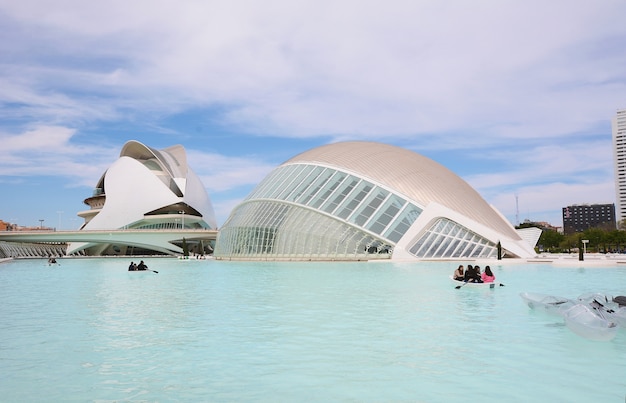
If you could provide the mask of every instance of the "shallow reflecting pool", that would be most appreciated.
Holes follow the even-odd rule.
[[[575,298],[590,291],[626,296],[626,267],[555,267],[543,264],[490,265],[502,286],[494,289],[455,289],[449,278],[458,263],[266,263],[181,260],[165,258],[145,258],[151,272],[127,272],[130,259],[103,258],[99,259],[61,259],[58,266],[49,266],[45,260],[23,260],[0,264],[0,389],[1,401],[195,401],[343,401],[366,402],[397,401],[502,401],[623,402],[626,396],[626,328],[611,342],[591,342],[571,332],[560,319],[530,310],[518,295],[525,291]]]

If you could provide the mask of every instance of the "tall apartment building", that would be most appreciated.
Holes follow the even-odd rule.
[[[616,197],[616,216],[618,223],[626,219],[626,109],[622,109],[617,111],[616,115],[612,118],[612,135],[613,143],[614,165],[614,174]]]
[[[615,204],[597,204],[591,205],[585,204],[583,205],[573,205],[562,208],[563,220],[563,230],[565,235],[572,234],[578,232],[582,232],[590,228],[599,228],[611,230],[616,228]]]

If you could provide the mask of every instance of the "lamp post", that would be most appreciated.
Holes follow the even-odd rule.
[[[43,222],[46,220],[42,219],[39,219],[40,225],[40,229],[44,228],[43,227]]]
[[[589,241],[590,240],[583,240],[585,239],[582,240],[583,246],[583,253],[586,254],[586,246]]]

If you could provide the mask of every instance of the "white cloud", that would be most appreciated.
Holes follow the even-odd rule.
[[[561,208],[573,204],[598,204],[613,203],[615,196],[613,177],[613,165],[610,141],[600,141],[584,143],[580,140],[575,140],[560,146],[553,145],[536,147],[523,150],[503,150],[497,153],[483,155],[485,163],[492,168],[492,172],[472,175],[465,178],[480,194],[513,222],[518,212],[520,221],[526,218],[538,221],[542,220],[551,222],[556,225],[562,225]]]
[[[122,143],[137,136],[145,144],[162,143],[185,128],[162,124],[171,115],[192,110],[212,115],[206,119],[236,132],[287,137],[310,137],[412,143],[416,150],[480,155],[492,165],[458,171],[491,202],[510,212],[510,192],[516,192],[538,211],[578,202],[583,195],[608,196],[612,175],[610,146],[606,123],[618,107],[626,107],[626,50],[625,2],[617,1],[588,2],[580,0],[490,2],[420,0],[364,1],[232,1],[228,2],[119,0],[105,2],[23,0],[0,3],[0,22],[5,40],[0,43],[0,127],[4,150],[0,150],[0,175],[64,175],[90,187],[116,158]],[[202,146],[190,151],[189,144],[199,144],[193,134],[187,135],[190,164],[202,179],[215,203],[228,208],[236,198],[229,193],[256,185],[276,165],[260,157],[229,157],[205,151]],[[116,125],[114,133],[101,128],[103,123]],[[558,189],[559,196],[545,194],[550,188]],[[606,133],[605,142],[596,139]]]
[[[217,202],[212,201],[217,222],[219,228],[223,225],[228,218],[230,214],[238,204],[242,201],[243,196],[242,198],[228,199],[221,199]]]
[[[73,78],[94,91],[123,94],[126,103],[155,108],[180,108],[181,103],[228,104],[226,123],[287,136],[352,133],[367,137],[484,129],[484,136],[563,136],[568,125],[584,129],[602,117],[597,114],[615,107],[624,84],[624,73],[618,67],[626,62],[625,52],[608,52],[599,56],[593,51],[611,38],[623,38],[626,31],[619,19],[626,7],[618,2],[601,2],[590,8],[586,2],[535,2],[479,3],[422,1],[310,2],[305,3],[236,1],[222,4],[199,2],[108,2],[104,5],[65,0],[62,6],[30,0],[4,6],[5,13],[44,32],[54,32],[51,41],[61,54],[80,52],[86,72],[66,67],[66,78],[59,78],[62,72],[33,72],[69,85]],[[104,68],[92,64],[105,59]],[[530,123],[536,130],[523,130]]]
[[[81,145],[72,140],[76,133],[75,129],[59,126],[38,126],[19,134],[0,134],[2,145],[0,149],[0,176],[15,176],[19,177],[32,176],[59,176],[72,178],[72,185],[78,185],[93,186],[102,174],[114,159],[119,150],[113,150],[105,145],[99,146],[91,146]]]
[[[242,157],[232,157],[221,155],[214,153],[205,153],[200,151],[187,149],[189,164],[203,182],[210,194],[214,192],[222,192],[231,190],[242,187],[250,188],[257,185],[276,165],[267,162],[255,157],[248,158]]]
[[[556,226],[562,226],[562,215],[561,208],[575,204],[610,204],[614,202],[614,190],[613,181],[604,181],[596,183],[562,183],[554,182],[542,185],[531,185],[520,187],[516,193],[501,193],[491,199],[490,203],[500,210],[513,224],[517,215],[520,222],[526,219],[533,221],[546,221]],[[587,196],[581,199],[581,195]]]
[[[611,143],[607,138],[607,141],[588,142],[574,141],[560,145],[552,145],[494,150],[478,155],[484,162],[490,172],[466,176],[466,180],[477,189],[481,190],[496,189],[505,186],[510,187],[520,183],[547,182],[562,182],[564,177],[579,182],[593,182],[600,178],[604,180],[613,176],[613,162],[611,158]]]
[[[14,136],[7,136],[3,138],[3,152],[10,153],[22,151],[41,152],[44,150],[48,151],[53,150],[62,150],[75,133],[74,129],[63,127],[40,126],[36,128]]]

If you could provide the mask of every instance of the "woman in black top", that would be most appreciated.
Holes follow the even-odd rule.
[[[483,282],[481,274],[480,267],[476,265],[475,267],[474,265],[474,282],[478,282],[481,283]]]
[[[474,282],[475,278],[475,270],[473,266],[472,265],[468,265],[464,275],[464,281],[469,282]]]

